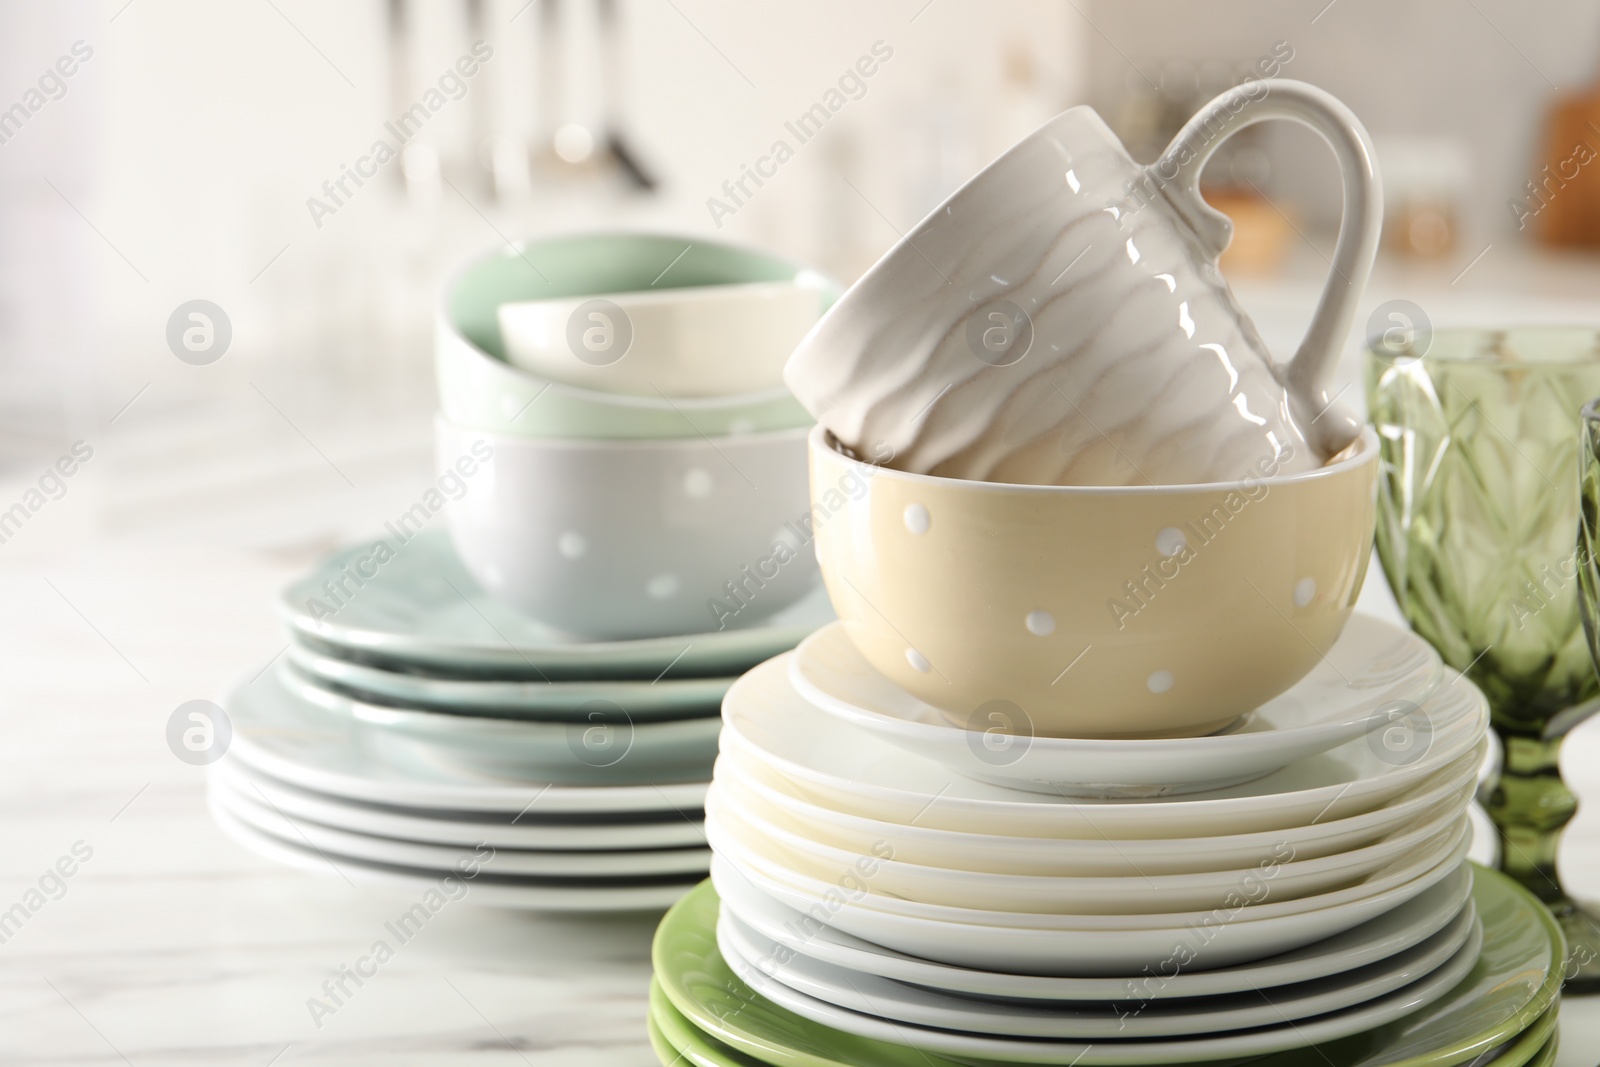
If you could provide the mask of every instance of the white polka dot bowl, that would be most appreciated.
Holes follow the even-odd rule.
[[[1098,487],[1016,485],[910,474],[845,454],[820,426],[809,439],[816,551],[831,600],[852,642],[878,673],[959,725],[975,731],[1081,738],[1185,737],[1217,732],[1291,687],[1318,663],[1338,638],[1353,608],[1371,554],[1378,452],[1370,427],[1350,450],[1315,471],[1279,476],[1270,466],[1238,482],[1166,486]]]
[[[485,591],[539,621],[579,638],[619,640],[749,627],[800,600],[817,585],[817,568],[809,543],[804,430],[648,441],[521,438],[462,428],[440,417],[436,422],[436,462],[441,486],[448,482],[458,490],[441,503],[453,545],[467,570]]]
[[[588,326],[595,325],[584,302],[627,293],[788,282],[820,297],[818,312],[835,298],[836,287],[803,265],[762,252],[704,239],[630,233],[591,233],[558,236],[513,244],[470,264],[446,285],[436,324],[435,371],[442,413],[454,423],[475,429],[527,437],[629,439],[695,438],[810,426],[810,416],[781,384],[722,395],[672,396],[673,382],[664,377],[654,387],[648,374],[636,382],[636,393],[600,388],[596,377],[631,369],[639,363],[639,352],[607,365],[607,353],[577,382],[557,381],[509,363],[500,321],[500,307],[521,302],[585,298],[571,309],[580,346]],[[608,345],[619,338],[622,318],[610,311]]]

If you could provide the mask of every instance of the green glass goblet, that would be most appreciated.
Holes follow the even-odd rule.
[[[1550,327],[1500,330],[1455,330],[1375,339],[1368,366],[1369,408],[1382,445],[1376,544],[1386,577],[1411,626],[1484,691],[1505,753],[1501,774],[1485,804],[1499,836],[1501,868],[1546,902],[1564,929],[1570,946],[1568,992],[1600,992],[1600,916],[1573,901],[1561,885],[1555,863],[1560,834],[1576,810],[1577,799],[1561,779],[1557,758],[1565,734],[1599,707],[1600,686],[1585,635],[1579,593],[1579,429],[1583,405],[1600,394],[1600,330]]]

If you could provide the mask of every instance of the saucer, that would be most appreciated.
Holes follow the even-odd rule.
[[[1168,1037],[1196,1037],[1285,1024],[1366,1004],[1429,976],[1455,962],[1457,972],[1470,966],[1482,944],[1483,934],[1470,901],[1444,928],[1424,941],[1381,961],[1330,977],[1273,989],[1269,998],[1257,992],[1149,1003],[1123,994],[1118,999],[1088,1003],[1065,1001],[1015,1003],[929,990],[791,954],[774,941],[754,932],[724,908],[716,928],[719,951],[736,974],[777,1002],[812,1018],[811,1013],[785,1001],[790,995],[799,1003],[814,1002],[907,1026],[1003,1038],[1084,1041]],[[907,1035],[916,1044],[959,1056],[966,1051],[958,1046],[943,1047],[914,1030]]]
[[[952,993],[1016,1001],[1040,1000],[1112,1001],[1134,999],[1151,1002],[1252,992],[1321,979],[1373,964],[1424,941],[1451,922],[1469,900],[1473,880],[1465,867],[1407,902],[1341,934],[1297,949],[1234,967],[1100,977],[1065,977],[1013,974],[941,964],[889,949],[820,923],[808,922],[803,914],[767,896],[730,866],[719,866],[715,882],[724,914],[732,914],[752,930],[795,953],[865,974]]]
[[[881,735],[824,712],[802,697],[790,682],[791,653],[762,664],[735,682],[724,702],[722,752],[821,805],[890,822],[966,832],[1094,839],[1201,837],[1291,828],[1373,811],[1474,752],[1488,727],[1487,702],[1471,683],[1451,670],[1428,704],[1434,726],[1412,750],[1396,752],[1368,734],[1246,783],[1173,799],[1151,798],[1111,801],[1027,793],[970,778],[934,758],[899,746]],[[982,736],[943,726],[930,728],[957,735],[956,746],[973,759],[983,745],[967,748],[966,741]]]
[[[465,812],[522,817],[525,822],[536,818],[633,813],[699,812],[708,786],[704,781],[610,786],[565,786],[527,783],[443,768],[379,746],[372,728],[286,695],[269,670],[253,681],[239,684],[223,701],[233,732],[229,748],[217,767],[235,765],[261,776],[332,799],[359,804],[386,805],[422,811]]]
[[[1065,1042],[995,1040],[884,1021],[830,1007],[825,1015],[851,1026],[855,1034],[786,1010],[737,976],[719,953],[713,931],[719,914],[715,892],[703,885],[684,898],[662,921],[653,949],[656,980],[684,1022],[739,1052],[776,1067],[838,1067],[868,1063],[911,1064],[907,1052],[941,1066],[949,1062],[947,1047],[959,1044],[962,1058],[978,1056],[1012,1062],[1076,1062],[1083,1065],[1169,1064],[1287,1052],[1260,1062],[1275,1067],[1307,1063],[1306,1049],[1327,1045],[1350,1053],[1331,1062],[1405,1065],[1457,1064],[1527,1031],[1553,1003],[1561,983],[1560,934],[1540,903],[1502,875],[1474,867],[1472,896],[1485,934],[1478,954],[1461,953],[1433,974],[1365,1005],[1293,1023],[1200,1039],[1124,1039],[1101,1041],[1069,1053]]]
[[[1029,791],[1096,797],[1130,798],[1185,793],[1245,782],[1379,729],[1440,729],[1445,725],[1444,712],[1429,699],[1445,677],[1437,653],[1422,638],[1373,616],[1354,615],[1327,655],[1298,684],[1247,714],[1225,732],[1200,737],[1119,739],[1087,739],[1034,736],[1025,710],[1012,705],[977,707],[965,727],[896,685],[875,670],[850,639],[842,622],[829,624],[801,642],[789,662],[790,681],[798,693],[820,709],[895,744],[935,760],[968,777]]]
[[[699,634],[605,642],[584,642],[532,620],[486,594],[468,574],[442,531],[426,530],[401,541],[395,534],[382,541],[384,553],[366,544],[335,552],[281,592],[279,610],[295,637],[311,649],[379,667],[452,677],[542,681],[617,679],[655,680],[670,671],[675,678],[732,676],[796,643],[834,615],[823,589],[761,622]]]
[[[258,685],[279,684],[284,699],[299,700],[335,718],[350,718],[375,730],[380,749],[400,747],[446,767],[508,778],[572,785],[628,784],[703,781],[715,758],[719,722],[714,717],[633,723],[626,714],[614,709],[595,709],[589,721],[554,722],[478,717],[371,704],[323,689],[284,663],[273,680],[262,678]]]
[[[380,668],[321,654],[296,642],[290,644],[285,657],[300,673],[320,685],[361,700],[399,705],[423,710],[502,718],[582,722],[595,705],[622,711],[635,721],[715,716],[733,678],[663,678],[658,681],[632,680],[574,681],[515,681],[442,679]]]

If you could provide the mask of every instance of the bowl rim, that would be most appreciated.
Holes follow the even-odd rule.
[[[509,449],[525,448],[543,451],[567,451],[660,452],[710,448],[714,451],[746,443],[766,445],[805,441],[814,427],[808,426],[736,434],[708,435],[701,433],[679,437],[605,438],[527,436],[493,430],[478,429],[454,421],[441,411],[434,415],[435,442],[442,445],[446,433],[489,439],[496,451],[503,446]]]
[[[523,250],[548,242],[600,238],[637,238],[683,242],[687,245],[709,245],[760,255],[793,267],[797,275],[812,274],[825,283],[820,291],[833,294],[835,303],[843,289],[833,278],[797,260],[748,244],[662,230],[618,228],[589,228],[555,231],[500,244],[491,252],[473,254],[447,274],[434,302],[436,327],[435,368],[442,368],[446,343],[460,350],[467,360],[486,364],[535,388],[587,405],[664,412],[679,409],[704,413],[759,406],[789,400],[799,405],[782,381],[771,389],[713,397],[675,398],[618,393],[576,386],[540,376],[482,349],[461,331],[450,310],[453,296],[470,271],[491,260],[520,257]],[[603,297],[608,294],[596,293],[589,297]]]
[[[945,488],[964,487],[978,493],[1078,496],[1107,496],[1194,495],[1252,491],[1260,486],[1283,486],[1335,478],[1361,467],[1378,465],[1379,449],[1376,431],[1370,423],[1364,425],[1357,448],[1346,450],[1349,454],[1311,470],[1290,474],[1266,475],[1223,481],[1162,485],[1108,486],[1042,485],[987,481],[914,473],[853,458],[840,451],[840,444],[832,432],[820,423],[812,428],[808,437],[808,452],[832,458],[862,471],[868,479],[886,475],[894,480]]]
[[[548,308],[574,306],[599,297],[625,306],[656,307],[668,302],[683,305],[696,305],[750,299],[759,300],[771,295],[805,292],[827,294],[832,283],[821,274],[809,268],[802,268],[801,273],[789,281],[764,281],[717,283],[668,289],[622,290],[604,293],[508,301],[497,306],[497,311],[507,307],[527,307]]]

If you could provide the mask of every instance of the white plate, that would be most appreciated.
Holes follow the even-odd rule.
[[[548,849],[571,851],[605,851],[628,849],[702,847],[706,844],[699,811],[638,813],[636,822],[571,815],[553,822],[547,812],[537,820],[531,815],[416,810],[341,800],[280,783],[266,777],[217,764],[211,771],[211,788],[252,798],[289,818],[309,820],[335,829],[460,848],[484,843],[496,848]]]
[[[448,869],[464,858],[481,857],[480,846],[453,846],[422,843],[347,831],[289,815],[265,802],[260,795],[224,788],[210,791],[210,803],[246,826],[296,845],[377,864],[433,869]],[[484,869],[503,874],[542,877],[617,877],[674,874],[705,876],[709,869],[710,850],[692,848],[634,849],[611,852],[538,850],[497,848],[483,864]]]
[[[1262,1027],[1273,1027],[1366,1003],[1428,976],[1464,949],[1475,958],[1484,936],[1471,901],[1445,927],[1422,943],[1373,964],[1327,978],[1273,989],[1268,997],[1254,992],[1205,998],[1166,1000],[1159,1003],[1130,999],[1107,1002],[1007,1002],[941,992],[858,972],[789,952],[783,945],[754,931],[725,909],[721,914],[716,934],[722,956],[742,978],[752,969],[795,992],[849,1010],[914,1026],[1004,1037],[1089,1041],[1208,1035]]]
[[[656,678],[671,670],[673,677],[732,676],[787,648],[835,616],[823,590],[757,624],[701,634],[607,642],[582,642],[531,619],[485,593],[467,573],[442,531],[426,530],[399,544],[394,534],[382,540],[389,558],[380,564],[371,544],[337,551],[281,593],[279,609],[290,629],[310,647],[380,666],[458,677],[485,677],[509,680]],[[329,587],[348,591],[335,599]]]
[[[1345,852],[1368,845],[1451,799],[1471,800],[1477,772],[1469,762],[1457,763],[1446,776],[1427,780],[1376,811],[1296,828],[1230,836],[1165,839],[1068,839],[1016,836],[973,833],[886,822],[814,805],[747,767],[736,751],[719,755],[713,780],[741,812],[747,812],[818,844],[866,853],[886,842],[898,860],[929,866],[1003,874],[1096,876],[1153,875],[1248,867],[1270,860],[1288,846],[1299,860]]]
[[[1251,780],[1399,721],[1408,724],[1423,706],[1434,730],[1444,726],[1444,710],[1426,701],[1443,678],[1439,657],[1426,640],[1373,616],[1355,615],[1324,659],[1294,687],[1251,712],[1229,731],[1202,737],[1116,740],[1032,736],[1025,721],[991,726],[987,719],[964,727],[881,676],[858,651],[841,623],[829,624],[801,642],[789,662],[790,681],[805,699],[840,719],[975,779],[1030,791],[1096,797],[1151,797],[1216,788]]]
[[[894,912],[866,903],[871,895],[856,884],[834,885],[743,861],[736,870],[772,898],[854,936],[920,958],[961,967],[1023,974],[1086,977],[1136,974],[1148,967],[1159,972],[1181,958],[1193,967],[1209,969],[1234,966],[1292,950],[1346,931],[1414,898],[1455,871],[1465,854],[1467,841],[1464,834],[1441,849],[1428,848],[1419,862],[1401,863],[1358,884],[1318,897],[1262,904],[1263,917],[1241,918],[1237,911],[1147,917],[1143,927],[1130,925],[1128,916],[1027,916],[1035,925],[1015,925],[1017,914],[970,911],[966,922],[958,909],[937,909],[929,904]],[[713,837],[713,880],[731,863],[720,842]],[[995,918],[1014,925],[994,925]]]
[[[978,782],[821,711],[798,694],[788,679],[789,654],[760,665],[737,681],[724,700],[722,750],[770,775],[775,772],[815,803],[891,822],[970,832],[1085,839],[1164,838],[1237,834],[1302,826],[1374,810],[1473,751],[1488,731],[1488,704],[1469,680],[1447,669],[1446,680],[1430,701],[1440,725],[1428,735],[1424,744],[1400,755],[1364,736],[1246,784],[1176,799],[1098,801],[1040,794],[1019,795],[1016,790]]]
[[[365,703],[320,687],[286,663],[275,674],[286,698],[301,700],[336,718],[348,717],[381,731],[387,746],[399,739],[421,757],[470,772],[557,784],[585,786],[697,781],[707,778],[715,758],[719,723],[714,717],[635,723],[621,710],[596,707],[584,722],[548,722],[470,716]]]
[[[1177,874],[1136,874],[1101,877],[1013,875],[925,866],[900,861],[886,840],[864,852],[827,847],[765,821],[748,809],[729,801],[715,782],[708,795],[705,818],[712,841],[732,840],[783,867],[834,883],[859,871],[863,862],[871,862],[870,892],[873,896],[959,908],[1021,913],[1088,915],[1135,915],[1231,908],[1241,895],[1260,893],[1266,900],[1281,901],[1317,895],[1353,883],[1463,827],[1469,793],[1374,844],[1346,853],[1300,861],[1291,846],[1283,846],[1259,866]]]
[[[692,875],[687,881],[650,883],[621,879],[608,883],[574,879],[564,886],[558,881],[517,880],[481,873],[470,879],[457,870],[383,867],[347,858],[335,858],[298,846],[254,829],[213,807],[212,817],[229,836],[258,854],[280,863],[340,879],[352,884],[360,883],[419,893],[436,892],[445,900],[457,900],[483,906],[537,910],[590,912],[660,910],[671,906],[698,882]]]
[[[1236,1033],[1171,1040],[1099,1040],[1089,1043],[1044,1039],[1009,1039],[913,1025],[839,1007],[794,990],[737,959],[727,959],[734,972],[756,991],[780,1006],[825,1026],[886,1042],[959,1057],[980,1057],[1004,1062],[1096,1065],[1166,1063],[1259,1055],[1304,1047],[1365,1031],[1416,1012],[1444,996],[1472,970],[1483,942],[1482,932],[1474,926],[1474,935],[1446,962],[1422,978],[1368,1002],[1308,1019]]]
[[[285,693],[270,670],[251,682],[239,684],[223,701],[232,729],[231,743],[218,765],[239,764],[300,788],[351,801],[442,811],[523,814],[530,818],[551,815],[687,811],[697,813],[702,807],[707,785],[703,782],[596,787],[571,787],[510,781],[502,778],[450,771],[380,750],[373,729],[346,717],[332,715]]]
[[[1019,1000],[1150,1001],[1252,992],[1323,978],[1373,964],[1422,942],[1443,928],[1470,899],[1473,881],[1466,867],[1411,900],[1345,933],[1252,963],[1230,968],[1197,970],[1175,967],[1158,972],[1118,977],[1051,977],[968,969],[932,962],[879,946],[813,920],[763,893],[726,864],[719,866],[716,886],[724,908],[752,929],[798,953],[854,971],[950,992]]]
[[[292,641],[285,657],[303,674],[326,686],[361,700],[450,713],[548,721],[583,721],[594,702],[620,710],[636,721],[715,716],[732,677],[591,681],[516,681],[440,679],[365,665],[325,655]]]

